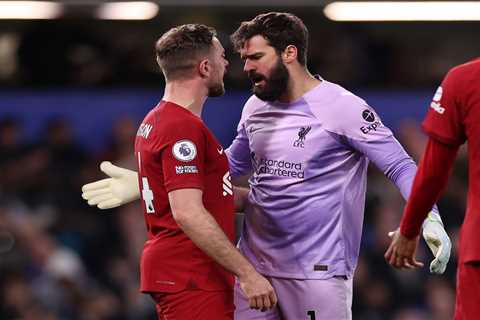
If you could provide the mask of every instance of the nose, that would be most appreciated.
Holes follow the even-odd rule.
[[[251,61],[247,59],[246,58],[243,70],[248,73],[249,71],[254,70],[254,67]]]

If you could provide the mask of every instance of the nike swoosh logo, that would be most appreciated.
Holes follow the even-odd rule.
[[[218,153],[221,155],[222,155],[224,151],[222,147],[218,148],[217,149]]]
[[[259,130],[261,128],[258,128],[250,127],[249,133],[251,134]]]

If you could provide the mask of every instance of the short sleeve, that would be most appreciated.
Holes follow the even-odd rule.
[[[466,138],[463,123],[463,118],[459,103],[459,99],[456,97],[460,94],[458,86],[458,80],[455,72],[450,71],[446,76],[441,85],[437,90],[433,98],[423,124],[424,131],[432,138],[449,145],[459,145],[464,143]]]
[[[177,189],[188,188],[193,188],[204,189],[205,160],[206,158],[206,135],[200,124],[186,121],[182,123],[176,123],[169,128],[165,144],[160,153],[160,159],[162,166],[166,191],[169,192]]]

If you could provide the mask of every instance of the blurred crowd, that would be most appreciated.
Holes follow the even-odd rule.
[[[103,178],[97,167],[101,160],[111,160],[116,164],[135,169],[132,149],[137,125],[133,119],[121,118],[112,127],[111,140],[101,151],[94,154],[82,147],[71,133],[69,123],[59,118],[49,120],[36,142],[24,143],[21,119],[3,118],[0,122],[0,320],[128,320],[155,319],[153,304],[148,297],[138,292],[139,274],[138,261],[146,234],[143,217],[138,202],[115,209],[103,211],[90,207],[80,198],[82,184]],[[403,320],[452,319],[455,291],[454,286],[456,264],[456,244],[464,210],[467,182],[467,161],[463,150],[447,189],[439,204],[440,211],[454,246],[450,262],[445,274],[441,276],[429,275],[428,264],[432,257],[426,246],[422,244],[418,256],[427,265],[419,271],[395,271],[384,262],[383,255],[389,243],[388,233],[398,225],[404,202],[395,186],[374,168],[370,169],[361,256],[354,280],[353,319],[364,320],[390,319]],[[423,150],[425,139],[416,122],[404,121],[396,135],[411,155],[418,160]]]
[[[322,7],[303,7],[299,6],[264,8],[240,7],[166,7],[161,8],[158,18],[148,21],[100,21],[86,18],[66,19],[51,21],[0,21],[0,87],[31,87],[72,86],[82,87],[139,86],[159,87],[164,83],[154,59],[154,43],[161,34],[173,26],[185,23],[203,23],[216,27],[221,41],[226,48],[226,55],[230,62],[225,83],[229,89],[245,88],[246,77],[243,73],[243,64],[230,45],[229,37],[242,21],[251,19],[260,12],[273,11],[290,11],[302,18],[310,31],[309,66],[311,71],[348,87],[407,88],[431,87],[451,67],[478,56],[480,45],[478,38],[478,24],[465,22],[452,24],[432,23],[338,23],[330,21],[323,14]]]

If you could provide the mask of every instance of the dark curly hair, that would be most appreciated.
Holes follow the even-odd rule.
[[[240,26],[231,36],[231,41],[238,52],[244,45],[246,41],[256,35],[262,35],[269,43],[279,53],[283,51],[288,45],[293,45],[297,48],[298,54],[298,60],[301,65],[305,66],[307,61],[308,39],[308,30],[301,19],[291,13],[269,12],[270,13],[261,14],[249,21],[242,22]]]
[[[217,35],[214,28],[201,24],[186,24],[175,27],[169,30],[158,39],[155,45],[156,56],[158,64],[164,75],[167,80],[173,80],[188,77],[198,61],[208,55],[213,44],[213,38]]]

